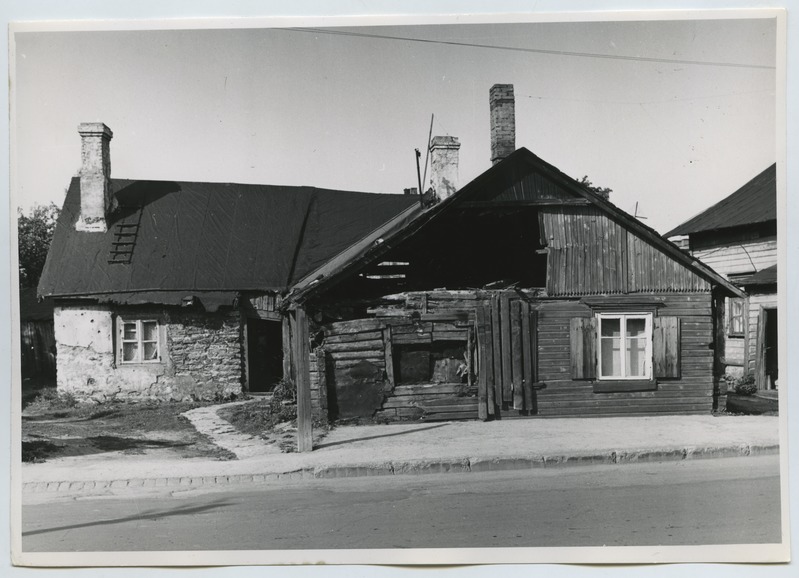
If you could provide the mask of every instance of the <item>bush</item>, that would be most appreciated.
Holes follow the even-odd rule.
[[[740,378],[735,381],[735,392],[740,395],[744,395],[747,396],[752,395],[757,392],[757,385],[756,387],[754,376],[750,375],[747,375],[741,378]]]
[[[295,420],[297,416],[297,396],[296,385],[289,379],[284,378],[276,384],[273,390],[270,406],[270,412],[273,424]]]

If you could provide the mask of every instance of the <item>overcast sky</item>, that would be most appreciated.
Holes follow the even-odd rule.
[[[426,147],[431,114],[435,115],[433,134],[460,137],[461,185],[490,167],[488,92],[493,83],[513,83],[516,91],[517,142],[576,179],[586,174],[596,184],[614,189],[610,200],[626,211],[647,217],[646,223],[663,233],[721,199],[776,161],[775,90],[775,22],[770,19],[731,20],[402,26],[314,30],[238,29],[48,32],[16,33],[15,117],[17,130],[14,192],[21,207],[52,201],[60,204],[69,181],[80,166],[79,122],[104,121],[114,132],[111,150],[113,176],[123,178],[308,185],[349,190],[395,193],[417,184],[413,149]]]

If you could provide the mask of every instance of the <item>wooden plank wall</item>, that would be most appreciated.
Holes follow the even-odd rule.
[[[542,232],[548,243],[547,290],[549,297],[650,292],[689,292],[710,290],[709,283],[675,260],[614,221],[595,207],[571,206],[541,207]]]
[[[538,311],[538,354],[539,358],[538,379],[547,386],[537,392],[538,413],[543,416],[606,415],[676,413],[710,413],[713,402],[713,324],[710,293],[664,295],[663,306],[658,308],[658,315],[679,317],[681,333],[681,375],[680,379],[658,380],[657,391],[606,393],[594,393],[592,381],[571,380],[569,330],[571,319],[578,317],[590,318],[593,314],[590,308],[577,300],[568,302],[542,302]],[[638,310],[635,296],[618,296],[617,304],[631,303],[630,310]]]
[[[522,298],[514,291],[450,292],[409,293],[395,311],[416,312],[425,329],[432,331],[435,321],[426,321],[455,313],[461,315],[482,310],[468,318],[474,329],[475,350],[472,368],[479,369],[477,382],[462,401],[473,405],[437,415],[478,418],[478,397],[485,406],[479,417],[491,419],[516,416],[521,412],[546,416],[614,415],[673,413],[710,413],[713,402],[713,319],[710,293],[665,294],[643,306],[640,295],[614,295],[610,302],[629,311],[651,310],[664,317],[679,317],[680,338],[680,378],[659,380],[655,391],[594,393],[592,380],[572,379],[570,348],[570,326],[572,318],[592,318],[593,310],[578,299],[563,300]],[[335,323],[326,328],[325,347],[328,351],[328,367],[347,368],[366,358],[379,367],[386,369],[385,328],[390,327],[393,334],[398,324],[407,323],[407,317],[392,317],[391,308],[379,312],[382,317]],[[399,386],[388,386],[383,411],[390,420],[425,415],[420,409],[425,404],[442,412],[446,404],[440,400],[463,394],[445,386]],[[509,328],[508,349],[503,348],[503,334]],[[503,317],[503,300],[507,301],[505,307],[508,317]]]
[[[733,241],[705,248],[696,248],[691,252],[694,256],[718,272],[727,275],[752,273],[769,267],[777,263],[777,241],[775,237],[771,239],[761,239],[746,241]]]
[[[375,415],[389,420],[425,417],[435,415],[437,419],[477,418],[477,388],[468,383],[441,383],[398,385],[394,379],[392,346],[402,344],[431,343],[435,340],[463,341],[465,350],[476,344],[473,333],[475,296],[459,296],[447,295],[441,303],[441,295],[416,295],[409,296],[410,307],[405,307],[374,311],[377,317],[331,323],[324,327],[324,341],[321,348],[326,356],[326,385],[333,388],[349,383],[351,369],[366,362],[382,373],[383,398]],[[463,309],[464,299],[472,305],[472,309]],[[431,307],[437,311],[420,312]]]

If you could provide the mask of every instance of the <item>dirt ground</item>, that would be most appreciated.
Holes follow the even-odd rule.
[[[179,458],[200,457],[223,460],[236,458],[232,453],[215,445],[205,436],[197,432],[188,420],[179,414],[202,405],[198,403],[162,403],[152,402],[130,403],[78,404],[69,399],[60,398],[47,388],[42,388],[34,399],[23,397],[22,430],[22,462],[39,463],[57,457],[76,456],[119,451],[128,454],[143,454],[152,449],[167,449]]]

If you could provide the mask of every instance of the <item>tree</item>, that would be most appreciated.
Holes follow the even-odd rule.
[[[27,216],[22,210],[18,209],[19,276],[20,288],[31,288],[36,287],[41,276],[57,219],[60,212],[59,207],[52,202],[48,205],[35,205]]]
[[[585,174],[578,182],[593,192],[604,198],[607,201],[612,190],[612,189],[606,187],[602,187],[594,186]]]

